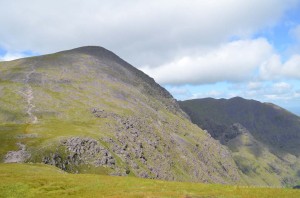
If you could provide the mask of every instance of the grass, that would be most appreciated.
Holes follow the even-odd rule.
[[[46,57],[37,64],[20,60],[7,63],[0,63],[0,162],[4,160],[5,153],[18,150],[17,142],[23,143],[31,154],[30,162],[35,163],[42,162],[43,157],[56,153],[66,158],[66,153],[62,147],[60,140],[72,137],[88,137],[96,140],[110,151],[116,160],[117,168],[124,169],[130,168],[130,175],[137,176],[143,171],[151,175],[149,167],[158,167],[160,178],[171,178],[182,181],[201,181],[246,184],[243,180],[233,180],[240,177],[232,157],[224,158],[221,152],[223,150],[220,144],[208,136],[200,129],[169,109],[172,103],[144,81],[148,79],[131,78],[132,74],[128,76],[123,67],[118,68],[99,65],[98,60],[84,55],[79,57],[64,57],[57,54]],[[90,196],[99,193],[112,196],[118,196],[125,193],[134,197],[145,196],[152,196],[183,197],[187,195],[200,194],[199,188],[200,184],[182,183],[167,183],[150,180],[143,180],[131,178],[119,178],[91,175],[78,175],[62,174],[52,167],[48,169],[35,165],[10,165],[5,169],[14,168],[18,171],[0,179],[0,184],[11,181],[11,185],[4,188],[3,196],[12,194],[16,197],[24,195],[28,196],[61,195],[72,195],[73,190],[78,197],[81,191]],[[139,158],[133,159],[140,169],[136,170],[125,162],[125,158],[113,151],[114,144],[106,144],[102,137],[111,138],[120,146],[121,142],[117,138],[118,131],[127,132],[115,117],[97,118],[91,112],[94,108],[118,115],[124,118],[133,118],[139,120],[136,129],[142,133],[136,141],[129,141],[129,147],[134,148],[140,140],[145,146],[150,141],[157,142],[157,147],[144,146],[143,153],[147,160],[147,165],[143,164]],[[26,86],[31,86],[34,97],[31,102],[36,106],[31,111],[38,119],[38,124],[29,124],[27,112],[28,106],[27,101],[20,92],[25,90]],[[90,167],[91,162],[75,168],[81,173],[100,174],[109,174],[112,170],[101,167]],[[105,192],[98,189],[102,186],[110,190],[112,185],[119,185],[118,182],[124,182],[123,186],[114,195],[114,190]],[[25,76],[34,68],[35,72],[31,77],[28,85],[23,84]],[[216,186],[208,187],[213,193],[207,196],[214,196],[216,189],[221,188],[220,193],[228,188]],[[136,192],[134,187],[140,185],[144,188],[146,195],[142,194],[141,188]],[[42,169],[38,176],[33,170]],[[131,156],[135,156],[133,150],[129,150]],[[25,170],[26,166],[31,169],[31,173]],[[162,190],[161,185],[165,185],[166,192]],[[199,170],[199,174],[195,174],[194,170]],[[100,183],[92,183],[98,179]],[[155,190],[153,185],[159,186]],[[224,172],[223,166],[228,169]],[[4,170],[6,165],[1,165]],[[105,183],[106,179],[111,182]],[[165,159],[159,161],[155,159]]]
[[[295,135],[290,135],[299,130],[295,129],[291,130],[293,127],[297,128],[298,124],[294,120],[296,117],[284,111],[274,111],[274,108],[268,105],[253,101],[249,101],[237,99],[225,100],[204,99],[184,101],[179,104],[189,112],[193,122],[201,126],[205,126],[210,132],[214,131],[227,133],[227,129],[233,123],[240,123],[248,129],[250,133],[243,134],[236,137],[225,144],[230,150],[236,164],[242,172],[242,176],[248,185],[258,185],[285,186],[290,187],[299,182],[300,178],[297,174],[297,171],[300,170],[300,161],[298,155],[299,144]],[[280,146],[277,145],[281,138],[284,143]],[[288,138],[284,139],[283,136],[290,136],[294,138]],[[279,138],[273,142],[274,137]]]
[[[197,153],[193,147],[207,136],[198,128],[191,125],[189,121],[170,112],[166,107],[165,103],[170,105],[170,101],[159,94],[155,94],[158,90],[150,88],[144,79],[136,78],[128,71],[122,67],[112,67],[101,65],[94,59],[85,55],[73,57],[65,57],[56,54],[44,57],[43,61],[38,57],[39,64],[31,67],[31,59],[6,63],[0,63],[0,143],[0,163],[7,152],[18,150],[16,143],[21,142],[31,154],[29,161],[35,163],[42,162],[43,157],[55,153],[60,144],[60,140],[72,137],[86,137],[101,141],[103,137],[114,139],[118,143],[116,130],[123,126],[114,118],[97,118],[90,112],[95,108],[127,118],[131,117],[142,120],[136,129],[143,132],[139,139],[146,145],[146,140],[157,141],[157,148],[153,152],[150,147],[145,147],[143,152],[147,159],[147,166],[135,159],[135,163],[144,171],[149,174],[148,166],[156,167],[155,155],[163,157],[167,151],[170,156],[159,167],[161,173],[168,171],[168,176],[173,176],[180,180],[199,181],[201,177],[195,178],[192,170],[197,169],[201,171],[200,162],[189,162],[186,157],[182,162],[182,149],[170,149],[172,145],[170,141],[172,133],[176,133],[179,140],[183,139],[182,147],[191,159],[197,158]],[[31,102],[36,106],[31,111],[38,119],[38,124],[27,124],[28,118],[26,112],[28,105],[26,100],[19,91],[24,91],[25,85],[18,82],[23,82],[25,77],[33,68],[35,73],[30,76],[31,80],[28,85],[32,88],[34,97]],[[107,145],[115,159],[118,167],[127,169],[127,164],[112,149],[113,145]],[[106,172],[106,170],[91,169],[84,173]],[[221,168],[217,163],[208,165],[214,169]],[[210,178],[207,174],[203,174],[206,180]],[[25,135],[35,134],[34,138]],[[133,147],[136,143],[132,142],[129,146]],[[130,150],[130,154],[134,157],[134,153]],[[130,171],[136,175],[139,172]],[[190,136],[183,136],[186,132]],[[187,127],[178,127],[182,124]],[[166,122],[160,122],[163,118]],[[64,156],[64,152],[58,153]],[[230,180],[230,176],[224,180]],[[161,138],[156,140],[156,136]],[[171,163],[175,165],[169,167]],[[88,169],[83,166],[83,170]]]
[[[243,134],[229,141],[227,144],[232,152],[233,157],[240,170],[244,173],[245,179],[249,185],[261,185],[284,186],[294,186],[296,181],[298,181],[296,174],[296,170],[300,168],[299,164],[298,159],[291,155],[284,156],[284,161],[278,158],[279,157],[270,152],[270,150],[261,143],[257,141],[254,137],[248,134]]]
[[[4,158],[5,154],[9,151],[18,149],[18,147],[16,144],[15,137],[26,129],[26,125],[24,124],[0,124],[0,145],[1,143],[0,150],[0,157],[1,159]]]
[[[0,164],[0,197],[88,197],[187,197],[195,198],[206,197],[230,197],[235,198],[274,197],[286,197],[290,198],[295,197],[300,197],[300,190],[296,190],[283,188],[251,188],[239,186],[230,186],[210,184],[179,182],[172,182],[157,180],[134,178],[136,177],[121,177],[100,175],[84,174],[72,174],[66,173],[54,167],[40,164]]]

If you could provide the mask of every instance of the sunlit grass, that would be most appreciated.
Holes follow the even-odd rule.
[[[0,197],[196,197],[247,197],[251,198],[256,197],[285,197],[289,198],[296,197],[300,197],[300,190],[277,188],[253,188],[238,186],[230,186],[211,184],[192,183],[180,182],[170,182],[157,180],[134,178],[136,177],[120,177],[86,174],[68,174],[54,167],[40,164],[0,164]]]

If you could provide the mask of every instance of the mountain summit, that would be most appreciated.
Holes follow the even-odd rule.
[[[225,183],[241,183],[239,171],[228,150],[207,133],[191,123],[187,115],[183,112],[174,98],[151,78],[126,62],[113,53],[103,48],[90,46],[61,52],[53,54],[0,63],[0,159],[6,163],[19,162],[30,162],[50,164],[72,173],[91,173],[119,175],[182,181],[195,181]]]

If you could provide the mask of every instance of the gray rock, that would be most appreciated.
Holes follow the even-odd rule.
[[[97,167],[100,166],[114,167],[117,164],[114,158],[106,148],[102,146],[99,142],[91,138],[72,137],[72,138],[62,140],[61,145],[65,150],[66,154],[67,152],[67,157],[62,157],[62,155],[58,153],[51,154],[43,158],[42,161],[46,164],[54,165],[64,170],[68,170],[68,166],[71,171],[75,167],[84,164],[92,165]]]
[[[26,151],[26,146],[24,144],[18,143],[16,144],[19,146],[19,150],[17,151],[10,151],[5,155],[4,159],[4,163],[21,163],[25,162],[31,157],[30,153]]]

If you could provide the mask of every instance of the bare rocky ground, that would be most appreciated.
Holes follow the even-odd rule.
[[[33,67],[26,75],[24,80],[25,88],[24,86],[23,91],[20,91],[24,98],[27,103],[27,107],[26,112],[29,118],[28,119],[28,123],[36,124],[38,121],[37,117],[33,114],[33,110],[35,107],[34,103],[33,102],[34,97],[33,92],[33,90],[29,82],[30,80],[30,76],[35,73],[35,69]]]
[[[19,150],[15,151],[9,151],[6,155],[4,159],[4,163],[22,163],[27,161],[30,157],[31,156],[29,152],[26,151],[26,146],[24,144],[18,143],[17,144],[19,148]]]

